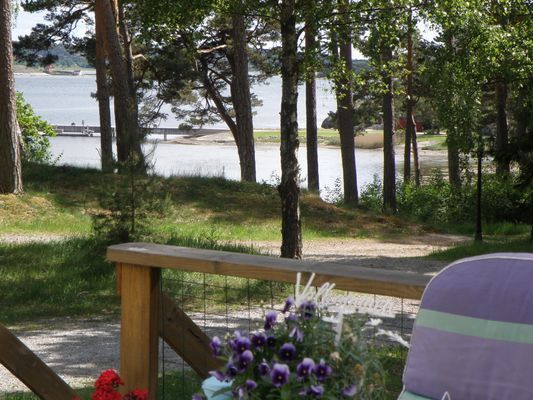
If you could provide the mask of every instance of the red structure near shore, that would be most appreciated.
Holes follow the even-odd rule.
[[[406,125],[406,119],[405,117],[401,117],[399,118],[398,118],[395,125],[395,129],[404,129],[405,131]],[[416,132],[423,132],[425,129],[421,122],[417,122],[415,119],[416,128]]]

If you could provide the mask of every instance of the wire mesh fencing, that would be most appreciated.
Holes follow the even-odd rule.
[[[215,336],[222,338],[237,331],[245,335],[263,329],[265,312],[272,310],[279,311],[280,315],[287,297],[295,294],[295,285],[279,282],[176,270],[163,270],[161,290],[164,295],[172,299],[173,303],[182,310],[199,329],[194,335],[200,336],[199,330],[209,339]],[[408,342],[420,301],[396,297],[334,290],[328,300],[328,309],[334,312],[341,312],[363,319],[366,325],[364,332],[377,346],[394,346],[403,351],[407,351],[399,342]],[[160,399],[190,399],[192,394],[199,389],[201,379],[191,365],[161,340],[160,345]],[[191,334],[187,324],[182,323],[174,333],[182,349],[187,349],[190,344]],[[207,371],[214,361],[209,353],[193,355],[195,365]]]

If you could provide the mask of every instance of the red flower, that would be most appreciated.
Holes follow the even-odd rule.
[[[95,387],[97,391],[112,392],[116,390],[119,385],[123,385],[124,383],[119,376],[114,370],[105,370],[100,376],[96,382]]]
[[[123,398],[117,391],[118,387],[125,384],[114,370],[105,370],[100,376],[95,384],[96,391],[91,395],[91,400],[148,400],[148,392],[145,390],[135,390],[128,392]],[[71,399],[74,400],[82,400],[78,397]]]

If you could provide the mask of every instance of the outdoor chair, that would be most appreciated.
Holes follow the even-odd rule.
[[[425,290],[412,334],[411,345],[403,378],[404,390],[398,400],[448,399],[455,400],[533,400],[533,253],[502,253],[464,259],[451,264],[431,280]]]

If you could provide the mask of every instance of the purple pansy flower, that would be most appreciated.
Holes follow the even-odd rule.
[[[251,342],[249,338],[245,336],[240,336],[240,333],[239,336],[231,342],[231,346],[234,351],[238,354],[240,354],[247,350],[249,350],[251,346]]]
[[[312,396],[321,397],[324,393],[324,389],[322,385],[312,385],[308,388],[305,388],[299,392],[300,396]]]
[[[296,355],[296,350],[295,346],[291,343],[286,343],[281,346],[281,347],[279,351],[279,356],[281,360],[286,361],[290,361],[294,359]]]
[[[354,397],[357,393],[357,387],[355,384],[351,384],[343,389],[342,391],[342,395],[346,397]]]
[[[262,361],[258,366],[258,369],[261,376],[263,376],[267,375],[270,371],[270,367],[267,362],[263,359],[263,363]]]
[[[309,389],[308,390],[308,395],[320,397],[321,396],[324,394],[324,387],[321,385],[311,385]]]
[[[315,365],[314,369],[313,367],[313,372],[316,376],[318,381],[322,381],[328,377],[332,372],[332,369],[322,358],[319,363]]]
[[[238,371],[235,365],[231,361],[227,363],[226,370],[226,375],[228,378],[232,378],[236,376],[238,373]]]
[[[285,313],[290,310],[290,308],[294,306],[295,304],[294,298],[291,296],[289,296],[286,300],[284,307],[282,311],[284,313]]]
[[[275,336],[271,336],[267,337],[267,343],[268,347],[272,348],[275,347],[277,340]]]
[[[304,358],[301,363],[300,362],[297,366],[296,372],[298,377],[302,379],[305,378],[311,374],[312,370],[315,365],[314,361],[310,358]]]
[[[257,384],[254,380],[250,379],[246,380],[246,389],[248,392],[252,391],[257,388],[258,385]]]
[[[224,381],[226,378],[226,377],[221,371],[215,370],[213,371],[209,371],[209,375],[213,376],[214,377],[218,380],[220,381]]]
[[[241,372],[247,369],[250,364],[253,360],[254,359],[253,354],[250,350],[246,350],[243,352],[237,357],[236,362],[239,371]]]
[[[253,347],[255,348],[259,348],[265,346],[267,342],[267,338],[266,337],[263,333],[253,334],[251,341]]]
[[[214,357],[217,357],[221,355],[221,340],[216,336],[214,336],[210,343],[210,347],[212,351]]]
[[[277,318],[277,313],[274,311],[270,311],[266,313],[265,320],[264,328],[265,330],[269,330],[272,329],[276,322]]]
[[[316,305],[313,301],[306,301],[308,300],[301,302],[300,309],[302,311],[303,319],[307,320],[311,319],[314,316]]]
[[[273,385],[278,388],[284,385],[288,382],[290,371],[288,365],[276,363],[273,367],[270,373],[271,380]]]
[[[298,318],[296,314],[291,312],[285,319],[285,322],[288,324],[295,322],[297,322]]]
[[[202,395],[198,394],[194,394],[192,397],[192,400],[205,400],[205,399]]]
[[[290,332],[289,336],[296,339],[297,342],[303,342],[304,338],[304,334],[298,327],[294,327],[292,331]]]

